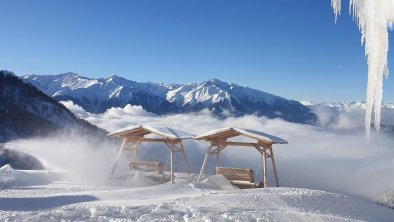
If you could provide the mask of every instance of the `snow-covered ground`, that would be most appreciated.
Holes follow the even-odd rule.
[[[148,178],[142,179],[145,175],[135,174],[132,178],[110,180],[105,185],[96,185],[58,181],[47,182],[53,178],[48,174],[48,180],[42,180],[41,184],[32,185],[16,183],[23,178],[37,174],[30,171],[18,171],[3,168],[0,178],[14,178],[14,183],[12,187],[2,188],[0,192],[0,215],[1,221],[361,221],[393,221],[394,215],[394,210],[363,199],[324,191],[296,188],[276,188],[241,190],[236,189],[221,176],[212,176],[203,182],[198,184],[194,183],[195,177],[180,173],[176,175],[175,185],[170,182],[159,184],[150,183]],[[152,186],[141,186],[141,181]],[[41,178],[45,171],[40,171]],[[2,184],[7,184],[3,179]]]

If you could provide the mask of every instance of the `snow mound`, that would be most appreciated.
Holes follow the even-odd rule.
[[[222,190],[237,190],[238,188],[232,185],[223,175],[219,174],[220,175],[214,175],[209,177],[202,182],[198,184],[193,184],[193,188],[198,189],[203,189]]]
[[[160,174],[153,172],[134,171],[130,174],[112,178],[109,184],[112,185],[124,186],[130,188],[147,187],[159,185],[169,181],[169,180],[165,178]]]
[[[0,187],[24,186],[41,185],[48,184],[52,182],[51,176],[52,176],[49,171],[43,170],[15,170],[8,164],[7,164],[0,168]]]

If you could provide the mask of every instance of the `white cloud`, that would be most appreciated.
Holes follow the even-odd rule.
[[[74,102],[70,100],[66,101],[61,101],[59,102],[72,112],[78,117],[81,118],[85,118],[92,114],[87,112],[80,106],[76,104],[74,104]]]
[[[212,129],[230,126],[260,130],[278,136],[287,140],[290,144],[284,145],[275,145],[274,150],[279,172],[281,186],[312,188],[358,195],[365,197],[372,198],[381,192],[394,187],[394,150],[392,146],[394,142],[392,135],[377,133],[372,135],[369,147],[365,147],[365,136],[357,115],[348,114],[344,117],[333,116],[328,112],[324,112],[323,121],[328,127],[323,127],[291,123],[278,119],[269,119],[251,115],[240,117],[232,117],[225,119],[219,119],[207,112],[158,116],[144,111],[141,107],[128,105],[124,108],[113,108],[102,114],[88,114],[86,119],[92,123],[111,131],[133,124],[163,125],[196,134],[200,134]],[[47,159],[57,163],[65,162],[70,159],[71,166],[71,171],[86,168],[87,172],[91,171],[100,172],[102,176],[107,176],[113,162],[118,145],[87,143],[84,138],[72,139],[63,138],[52,141],[47,139],[34,141],[32,146],[28,143],[30,151],[43,149]],[[239,167],[251,167],[256,171],[260,158],[257,152],[252,149],[229,147],[224,150],[222,156],[222,164],[226,166]],[[185,141],[186,150],[194,173],[198,173],[208,144],[195,141]],[[144,148],[139,150],[141,158],[159,160],[165,162],[168,156],[168,152],[166,148],[160,145],[143,144]],[[183,163],[177,159],[176,170],[183,170]],[[214,157],[210,162],[209,171],[213,172]],[[269,184],[274,185],[270,167],[269,172],[270,179]],[[156,150],[148,155],[149,150]],[[125,161],[120,166],[126,166]],[[61,162],[56,158],[62,158]]]

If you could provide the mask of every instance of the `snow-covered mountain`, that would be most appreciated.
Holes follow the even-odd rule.
[[[338,111],[352,112],[353,111],[365,110],[366,108],[366,104],[367,103],[358,101],[352,102],[318,102],[320,103],[305,101],[300,102],[305,106],[309,107],[313,107],[322,106]],[[394,103],[390,102],[384,102],[386,103],[382,103],[382,109],[392,111],[394,111]]]
[[[73,128],[77,128],[86,132],[105,132],[85,121],[77,118],[67,109],[57,101],[40,91],[35,87],[22,81],[12,73],[8,71],[0,71],[0,142],[4,142],[13,139],[24,138],[34,136],[42,136],[68,127]]]
[[[82,107],[88,112],[97,113],[105,112],[108,108],[115,107],[123,107],[128,104],[141,106],[147,111],[158,114],[166,114],[192,112],[196,112],[207,109],[218,115],[230,115],[241,116],[247,114],[256,114],[260,116],[266,116],[269,118],[281,118],[285,120],[293,122],[308,123],[315,121],[316,117],[310,110],[297,101],[287,99],[254,89],[224,82],[217,79],[212,79],[200,83],[178,84],[167,84],[141,83],[129,80],[116,76],[105,78],[93,79],[81,76],[74,73],[67,73],[56,75],[31,75],[23,76],[23,80],[32,84],[49,95],[59,100],[70,100]]]

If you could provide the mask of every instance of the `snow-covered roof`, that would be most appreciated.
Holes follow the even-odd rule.
[[[194,139],[201,140],[211,140],[219,138],[222,138],[226,139],[228,138],[242,135],[250,138],[262,141],[267,143],[278,144],[285,144],[289,143],[286,140],[260,131],[248,129],[243,129],[231,127],[228,127],[224,128],[216,129],[194,137]]]
[[[180,130],[173,129],[168,127],[160,126],[135,125],[133,126],[127,127],[108,134],[108,136],[118,137],[127,136],[125,135],[136,136],[141,136],[141,137],[152,133],[169,139],[190,139],[194,137],[194,135]]]

